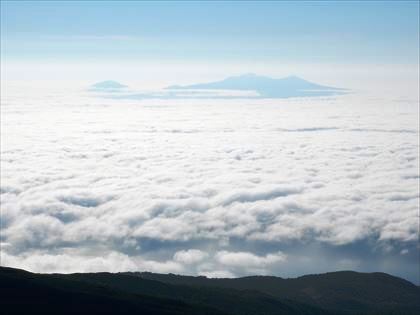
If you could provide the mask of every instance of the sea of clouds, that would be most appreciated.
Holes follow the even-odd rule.
[[[419,194],[419,104],[417,99],[390,98],[354,93],[337,97],[254,100],[191,99],[185,100],[144,100],[103,98],[81,89],[34,88],[13,85],[2,89],[1,124],[1,264],[39,272],[124,271],[149,271],[226,277],[260,274],[290,276],[335,270],[386,271],[417,282],[417,257]]]

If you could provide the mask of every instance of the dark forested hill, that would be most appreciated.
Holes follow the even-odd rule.
[[[232,279],[211,279],[203,277],[194,277],[147,273],[136,273],[139,277],[174,284],[180,284],[196,286],[204,286],[242,290],[252,289],[279,298],[294,300],[332,310],[359,312],[382,310],[403,309],[407,311],[412,308],[420,311],[420,291],[419,287],[403,279],[383,273],[361,273],[349,271],[341,271],[315,275],[308,275],[296,278],[286,279],[269,276],[255,276]]]
[[[284,279],[276,277],[257,276],[232,279],[211,279],[204,277],[196,277],[147,273],[115,273],[43,274],[35,274],[16,269],[0,267],[0,297],[2,314],[127,314],[224,314],[239,315],[264,314],[268,315],[317,314],[415,314],[420,311],[419,288],[407,281],[381,273],[368,274],[352,272],[339,272],[305,276],[293,279]]]
[[[0,267],[0,306],[1,314],[128,314],[143,314],[172,315],[195,314],[222,315],[226,313],[205,307],[195,306],[173,299],[166,299],[149,296],[132,294],[126,291],[115,290],[111,287],[104,286],[61,277],[56,275],[43,275],[30,273],[22,270]]]

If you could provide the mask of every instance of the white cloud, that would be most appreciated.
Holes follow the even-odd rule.
[[[183,267],[179,263],[171,261],[163,261],[146,260],[136,256],[132,257],[116,252],[111,252],[102,256],[97,256],[81,255],[77,253],[71,253],[47,254],[32,252],[33,253],[14,256],[4,253],[2,255],[2,265],[28,269],[37,272],[45,272],[50,273],[57,272],[61,273],[82,272],[94,272],[100,270],[106,272],[141,271],[147,271],[169,273],[180,273],[184,271]]]
[[[223,265],[230,267],[250,268],[261,267],[263,268],[275,264],[280,263],[286,260],[286,255],[280,252],[271,254],[268,254],[264,256],[258,256],[254,254],[247,252],[234,252],[222,251],[217,253],[216,260]]]
[[[235,276],[235,275],[228,271],[224,270],[212,270],[214,271],[209,271],[200,273],[200,275],[205,276],[211,278],[234,278]]]
[[[2,263],[38,271],[126,270],[146,269],[155,271],[230,276],[260,272],[269,273],[284,272],[295,263],[291,252],[311,246],[326,246],[337,251],[367,243],[375,254],[389,243],[398,251],[410,249],[401,259],[411,260],[411,245],[418,238],[418,101],[401,102],[350,95],[342,98],[271,100],[207,100],[203,101],[125,100],[98,99],[69,90],[39,89],[31,87],[10,86],[2,95],[1,118],[1,232]],[[334,265],[341,266],[337,257]],[[347,257],[358,262],[358,257]]]
[[[195,264],[202,261],[203,259],[207,258],[208,254],[200,250],[196,249],[188,249],[190,250],[185,250],[177,251],[174,255],[174,260],[181,263],[188,265],[193,264]]]

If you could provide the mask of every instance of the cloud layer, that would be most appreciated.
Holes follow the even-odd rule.
[[[22,95],[19,89],[9,88],[2,98],[1,121],[1,243],[1,264],[47,272],[144,270],[222,276],[237,276],[249,274],[275,274],[285,276],[302,273],[340,269],[369,270],[373,268],[402,275],[414,281],[416,274],[416,244],[418,232],[419,175],[418,166],[418,101],[402,102],[351,95],[335,98],[309,98],[282,100],[187,100],[183,101],[99,99],[76,93],[70,97],[66,91],[27,91]]]

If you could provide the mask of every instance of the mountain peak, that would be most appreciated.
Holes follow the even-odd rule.
[[[325,86],[305,80],[295,75],[293,75],[278,79],[265,76],[258,75],[254,73],[246,73],[241,75],[229,77],[223,80],[219,81],[182,86],[170,86],[169,89],[196,89],[219,90],[233,90],[254,91],[258,93],[260,98],[281,98],[307,96],[322,96],[335,95],[343,93],[343,89]]]
[[[245,73],[243,74],[229,77],[226,79],[224,80],[248,80],[265,79],[272,79],[270,78],[265,76],[254,74],[256,73]]]
[[[240,75],[237,77],[248,78],[253,78],[258,76],[257,74],[253,73],[247,73]]]

